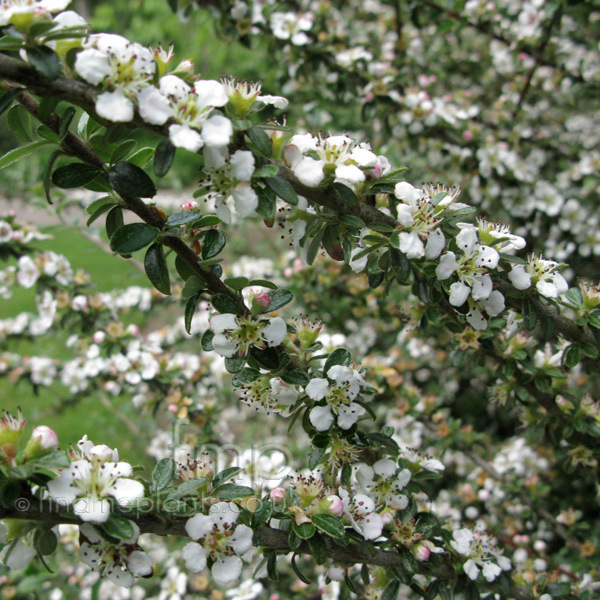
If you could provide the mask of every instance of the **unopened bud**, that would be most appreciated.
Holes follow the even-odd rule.
[[[96,344],[102,344],[105,340],[106,336],[105,332],[102,331],[98,331],[94,333],[93,338],[93,342]]]
[[[270,498],[275,501],[283,499],[285,496],[285,492],[283,488],[278,487],[271,490],[270,494]]]
[[[428,560],[431,554],[431,550],[425,545],[421,544],[419,544],[416,549],[414,553],[417,560],[421,561],[425,561]]]
[[[34,428],[25,448],[25,456],[26,460],[42,456],[58,448],[58,439],[56,434],[51,428],[42,425]]]
[[[342,500],[339,496],[335,495],[331,495],[327,497],[327,501],[330,503],[329,510],[334,516],[339,517],[343,516],[344,509],[344,505]]]

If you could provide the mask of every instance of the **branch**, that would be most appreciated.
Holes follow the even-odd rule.
[[[82,525],[82,520],[50,501],[42,501],[32,496],[22,496],[16,500],[11,507],[0,507],[0,519],[8,518],[42,522],[47,526],[62,524]],[[402,556],[394,551],[375,550],[372,554],[369,550],[356,545],[340,546],[325,536],[328,558],[348,565],[363,564],[385,567],[402,566]],[[121,509],[117,513],[137,523],[141,533],[149,533],[162,536],[173,535],[179,537],[188,537],[184,527],[189,517],[173,515],[165,519],[151,513],[138,513],[133,516],[132,512]],[[299,548],[292,550],[289,545],[287,533],[262,524],[256,531],[259,545],[264,548],[273,549],[282,554],[293,552],[312,555],[309,543],[303,542]],[[439,568],[434,569],[422,561],[419,565],[418,574],[455,581],[456,573],[450,561],[446,557]],[[504,596],[520,600],[534,600],[534,595],[532,591],[511,581],[511,593]],[[493,584],[486,584],[484,588],[492,590],[497,589]]]

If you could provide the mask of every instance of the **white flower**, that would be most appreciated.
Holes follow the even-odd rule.
[[[339,490],[339,494],[344,504],[344,514],[351,524],[354,530],[361,534],[368,540],[374,540],[380,536],[384,525],[382,517],[375,510],[375,503],[372,498],[364,494],[357,494],[351,497],[347,490],[342,487]]]
[[[565,279],[558,271],[560,264],[554,261],[543,259],[534,255],[529,257],[527,265],[515,265],[508,275],[509,279],[516,289],[522,290],[527,289],[534,283],[538,292],[545,297],[556,298],[569,289],[568,283]]]
[[[0,219],[0,243],[6,243],[11,241],[13,236],[13,229],[9,223],[5,221]]]
[[[137,500],[144,497],[144,488],[141,483],[128,478],[132,473],[131,464],[124,462],[118,462],[118,453],[104,445],[95,446],[86,436],[77,444],[80,451],[79,459],[73,461],[69,467],[61,470],[58,476],[47,484],[50,495],[56,502],[64,505],[73,504],[73,510],[82,520],[101,523],[106,521],[110,514],[110,496],[123,506],[130,506]]]
[[[399,469],[395,462],[389,459],[381,459],[371,466],[365,465],[359,468],[356,474],[356,477],[359,484],[371,497],[376,497],[377,502],[383,502],[390,508],[397,510],[403,510],[408,504],[408,496],[399,493],[411,481],[411,473],[409,469]]]
[[[35,284],[40,275],[40,272],[32,259],[29,256],[25,255],[19,258],[18,265],[17,280],[20,285],[25,288],[30,288]]]
[[[312,13],[299,14],[294,12],[289,12],[285,13],[276,11],[270,14],[270,23],[272,30],[274,36],[280,39],[287,40],[289,39],[293,45],[299,46],[307,44],[310,38],[304,32],[312,28],[314,18]]]
[[[242,563],[240,556],[245,555],[252,547],[253,530],[245,525],[235,525],[240,512],[235,505],[221,502],[212,506],[208,515],[198,514],[188,520],[185,527],[187,533],[194,541],[187,544],[182,551],[188,569],[194,572],[199,572],[205,569],[208,557],[213,561],[211,572],[216,582],[222,584],[233,581],[241,575]]]
[[[239,355],[244,356],[253,345],[261,348],[265,346],[270,347],[278,346],[283,340],[287,332],[285,321],[279,317],[268,317],[259,319],[252,317],[243,317],[228,313],[215,315],[210,320],[210,325],[215,334],[211,343],[218,353],[227,358]]]
[[[361,405],[353,401],[359,394],[364,380],[358,371],[339,365],[334,365],[327,372],[327,379],[319,378],[314,378],[306,385],[305,390],[308,396],[316,402],[325,400],[327,404],[314,406],[309,415],[310,422],[319,431],[327,431],[333,423],[336,416],[338,425],[341,429],[350,429],[366,411]]]
[[[13,24],[17,26],[21,24],[25,25],[31,22],[35,15],[42,15],[45,13],[54,13],[62,11],[70,4],[71,0],[3,0],[0,4],[0,26],[5,26],[9,24]]]
[[[130,42],[124,37],[113,34],[98,34],[90,37],[83,50],[77,54],[75,61],[75,70],[84,80],[93,85],[101,85],[105,89],[96,99],[96,110],[99,115],[114,122],[128,122],[133,118],[134,112],[133,98],[150,83],[155,71],[155,62],[151,51],[139,44]]]
[[[137,524],[133,523],[133,535],[128,539],[120,541],[116,544],[109,542],[99,534],[91,524],[85,523],[79,527],[84,540],[80,548],[80,554],[82,562],[92,569],[100,572],[101,576],[106,577],[114,583],[123,587],[132,587],[136,577],[147,577],[153,573],[153,559],[138,548],[136,542],[140,533]]]
[[[466,528],[453,530],[453,535],[454,539],[450,542],[452,546],[459,554],[470,557],[465,563],[463,568],[468,577],[473,580],[476,580],[481,570],[488,583],[492,581],[500,574],[502,570],[510,570],[511,566],[510,560],[503,556],[501,551],[496,549],[496,539],[482,532],[482,527],[477,527],[474,531]]]

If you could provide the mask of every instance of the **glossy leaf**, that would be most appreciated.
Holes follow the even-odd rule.
[[[158,145],[154,157],[154,164],[153,162],[154,173],[159,177],[164,177],[168,172],[172,164],[176,150],[175,146],[172,144],[168,138],[163,138]]]
[[[113,251],[122,254],[130,254],[147,246],[155,240],[159,232],[157,228],[145,223],[135,223],[125,225],[114,232],[110,240],[110,246]]]
[[[99,167],[79,162],[75,162],[57,168],[52,175],[52,182],[58,187],[65,189],[69,189],[83,187],[97,177],[102,171]]]
[[[107,175],[109,184],[115,191],[121,195],[145,198],[150,198],[156,195],[157,190],[151,178],[138,166],[130,162],[119,162],[112,166]]]
[[[226,237],[220,230],[209,230],[203,237],[201,247],[202,257],[204,260],[212,258],[218,255],[224,248],[226,244]]]
[[[150,281],[154,286],[158,290],[164,294],[169,295],[171,291],[170,288],[170,278],[169,271],[164,252],[163,247],[161,243],[155,243],[148,248],[145,256],[144,265],[146,273]]]

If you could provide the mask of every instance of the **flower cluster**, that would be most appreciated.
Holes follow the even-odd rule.
[[[238,578],[242,569],[242,560],[252,550],[252,529],[245,525],[236,523],[239,516],[239,510],[235,505],[221,502],[210,507],[209,515],[197,514],[188,520],[185,526],[187,533],[194,542],[190,542],[183,548],[183,555],[188,569],[194,572],[200,572],[207,568],[207,560],[210,560],[212,574],[216,582],[223,584],[230,582]]]
[[[77,450],[71,452],[72,461],[70,467],[61,470],[56,478],[49,482],[47,486],[51,498],[56,502],[63,505],[73,505],[74,512],[84,521],[100,523],[106,522],[110,516],[111,506],[110,497],[123,506],[131,506],[145,494],[143,484],[128,477],[133,473],[130,463],[119,461],[118,451],[105,445],[95,445],[85,436],[77,444]]]

